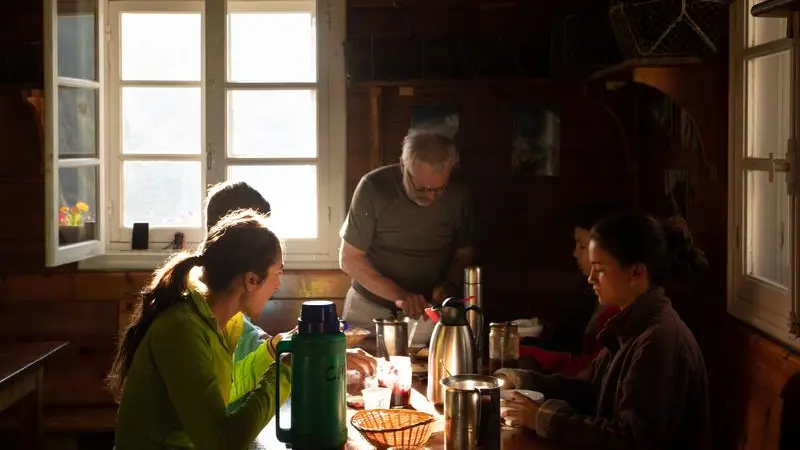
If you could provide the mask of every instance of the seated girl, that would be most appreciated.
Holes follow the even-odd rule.
[[[638,213],[626,213],[606,218],[593,227],[589,247],[591,267],[589,281],[602,304],[618,306],[622,311],[608,321],[600,337],[605,347],[589,368],[577,376],[545,375],[523,370],[501,369],[495,374],[506,381],[505,388],[521,388],[541,391],[547,400],[541,406],[518,394],[503,402],[503,415],[506,420],[535,430],[540,436],[554,440],[563,448],[578,449],[616,448],[659,449],[705,449],[709,432],[708,387],[704,359],[692,333],[674,310],[662,287],[675,261],[670,261],[670,255],[681,255],[684,259],[678,262],[684,274],[692,266],[705,267],[703,253],[690,248],[670,249],[660,224],[650,216]]]
[[[534,345],[523,345],[520,349],[520,358],[533,358],[537,367],[543,372],[560,373],[569,376],[576,375],[590,365],[604,347],[598,336],[608,320],[619,312],[619,308],[614,305],[608,305],[598,302],[593,290],[587,289],[589,308],[580,308],[576,306],[573,310],[582,310],[577,314],[577,322],[584,324],[577,354],[570,351],[560,351],[544,348]],[[588,254],[588,248],[591,228],[600,220],[618,209],[615,204],[593,204],[583,205],[575,209],[572,219],[575,245],[573,255],[579,268],[587,278],[590,273],[591,267]],[[559,333],[560,337],[553,337],[558,341],[565,341],[572,340],[570,336],[563,336],[568,333]],[[588,315],[581,314],[583,309],[588,309]],[[590,315],[588,322],[585,318]]]
[[[150,284],[140,293],[140,301],[122,338],[109,378],[110,387],[120,401],[115,437],[115,450],[188,448],[207,449],[247,449],[286,398],[275,399],[275,383],[281,382],[281,393],[289,393],[289,377],[276,378],[275,364],[270,364],[256,386],[233,412],[228,410],[233,374],[233,351],[226,336],[226,325],[236,313],[258,316],[271,295],[279,288],[283,262],[283,254],[278,238],[267,228],[264,216],[249,210],[234,213],[224,218],[211,229],[196,251],[176,254],[155,272]]]
[[[242,313],[236,313],[226,324],[225,335],[229,346],[233,351],[233,375],[228,407],[229,411],[233,411],[242,405],[247,395],[256,388],[268,369],[274,362],[274,355],[272,351],[280,340],[291,334],[291,332],[270,336],[252,322],[249,317]],[[207,230],[229,213],[242,209],[250,209],[269,217],[271,213],[271,205],[259,192],[247,183],[240,181],[224,181],[213,186],[207,191],[206,212]],[[348,349],[348,363],[350,368],[358,370],[365,375],[372,375],[377,367],[373,357],[360,349]],[[281,377],[288,377],[289,371],[281,372]]]

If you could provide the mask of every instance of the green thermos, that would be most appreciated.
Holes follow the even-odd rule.
[[[288,353],[292,358],[291,387],[291,428],[281,428],[280,407],[276,412],[276,434],[279,441],[289,444],[296,450],[326,450],[341,449],[347,442],[346,396],[346,337],[340,330],[340,323],[334,302],[329,301],[308,301],[303,303],[298,323],[298,331],[290,340],[282,341],[277,345],[276,356]],[[276,398],[280,398],[280,384],[276,382]],[[281,365],[278,357],[277,372],[280,373]]]

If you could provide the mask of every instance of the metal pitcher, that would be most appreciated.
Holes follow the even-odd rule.
[[[467,321],[467,311],[475,311],[482,317],[481,309],[477,306],[466,306],[462,300],[454,298],[447,298],[440,307],[434,308],[439,316],[439,320],[434,329],[430,342],[428,364],[428,381],[427,398],[436,405],[441,405],[444,401],[443,389],[438,381],[448,376],[478,373],[477,361],[478,357],[476,343],[478,335],[474,334]],[[477,328],[478,333],[482,326]]]
[[[376,327],[376,357],[401,356],[408,356],[408,318],[387,318],[383,319],[373,319]]]
[[[500,450],[501,446],[500,389],[504,382],[497,377],[480,375],[455,375],[441,380],[441,384],[445,391],[444,411],[445,423],[445,450]]]

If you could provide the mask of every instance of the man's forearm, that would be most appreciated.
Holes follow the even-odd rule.
[[[343,266],[343,270],[352,278],[373,294],[393,302],[402,298],[404,294],[404,290],[394,282],[379,273],[365,256],[351,256],[347,258],[346,262]]]

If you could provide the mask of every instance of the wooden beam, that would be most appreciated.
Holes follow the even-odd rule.
[[[371,141],[369,156],[370,166],[370,170],[374,169],[383,164],[383,158],[381,140],[381,99],[383,87],[378,86],[374,86],[370,88],[370,143]]]
[[[584,82],[591,82],[610,79],[617,79],[622,78],[629,79],[633,70],[639,67],[661,67],[678,66],[703,63],[703,59],[696,57],[657,57],[655,58],[633,58],[625,60],[619,63],[597,71],[587,77]]]

